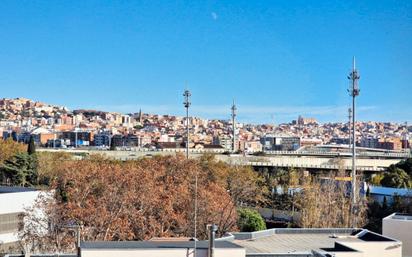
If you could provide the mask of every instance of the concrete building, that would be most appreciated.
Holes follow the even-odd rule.
[[[232,148],[232,139],[230,137],[224,136],[215,136],[214,138],[213,136],[212,144],[215,145],[221,145],[224,149],[229,150],[233,149]]]
[[[301,147],[306,146],[310,147],[313,146],[321,145],[324,142],[320,139],[314,138],[301,138],[300,143],[300,145]]]
[[[175,135],[171,134],[164,134],[160,135],[160,136],[158,140],[158,142],[173,142],[177,141],[175,139]]]
[[[111,142],[112,140],[111,145],[117,147],[125,146],[125,140],[123,136],[124,135],[116,134],[118,135],[113,135],[111,140]]]
[[[194,241],[122,241],[113,241],[109,242],[105,242],[85,242],[81,243],[80,249],[82,257],[107,257],[111,256],[122,257],[133,257],[137,256],[144,257],[194,257]],[[225,241],[215,241],[214,257],[245,257],[245,249],[242,247],[231,242]],[[198,241],[196,248],[196,257],[208,257],[208,241]]]
[[[140,141],[138,136],[131,134],[129,134],[125,136],[118,134],[117,135],[113,135],[111,144],[112,144],[116,147],[134,147],[139,146],[139,141]]]
[[[260,152],[262,151],[262,144],[258,141],[239,141],[239,145],[238,149],[243,152],[249,153]]]
[[[310,257],[314,256],[319,257],[374,257],[379,256],[398,257],[402,257],[402,244],[400,241],[363,229],[338,228],[324,229],[303,229],[299,228],[295,229],[288,228],[284,229],[271,229],[255,232],[249,232],[233,233],[234,238],[232,242],[245,248],[247,257],[269,256],[298,257]]]
[[[381,139],[379,142],[379,148],[380,148],[388,150],[402,150],[402,143],[400,139],[401,138],[384,138],[386,139]]]
[[[136,135],[130,134],[126,136],[126,145],[130,147],[140,146],[139,145],[139,139]]]
[[[403,247],[402,248],[402,257],[412,257],[412,215],[408,214],[402,214],[394,213],[382,219],[382,232],[384,236],[390,237],[398,240],[402,242]]]
[[[379,148],[379,140],[376,138],[362,138],[360,144],[361,147],[370,148]]]
[[[299,115],[297,122],[297,124],[301,125],[316,124],[318,123],[316,119],[314,118],[307,118],[300,116]]]
[[[362,184],[362,188],[363,188],[365,192],[369,189],[370,198],[382,204],[385,198],[388,204],[389,202],[389,204],[393,202],[395,196],[398,197],[412,197],[412,190],[407,188],[396,188],[388,187],[376,186],[363,182]]]
[[[94,145],[97,146],[110,146],[111,136],[109,132],[100,132],[102,133],[95,134],[94,137]]]
[[[61,138],[63,139],[67,139],[71,142],[72,146],[76,146],[74,145],[81,146],[86,146],[90,145],[90,141],[92,141],[93,137],[91,133],[87,131],[76,131],[78,132],[72,131],[68,131],[66,132],[62,132]]]
[[[207,257],[210,249],[213,249],[213,257],[219,257],[333,257],[374,257],[378,256],[397,257],[402,257],[402,243],[398,240],[372,232],[366,229],[336,228],[316,229],[288,228],[278,229],[279,228],[253,232],[237,232],[218,239],[212,240],[214,246],[209,248],[210,241],[196,241],[196,257]],[[81,257],[107,257],[111,256],[122,257],[194,257],[195,242],[184,239],[171,238],[167,239],[148,241],[88,241],[80,243],[79,251]]]
[[[260,141],[262,145],[263,149],[263,150],[270,151],[274,150],[275,151],[292,151],[296,150],[301,147],[300,141],[300,137],[280,136],[268,135],[263,136]]]
[[[35,202],[40,193],[41,192],[34,189],[19,187],[5,187],[1,186],[0,189],[0,253],[5,252],[11,247],[15,246],[18,242],[18,238],[17,234],[19,223],[21,220],[18,216],[24,212],[26,207],[31,207]]]

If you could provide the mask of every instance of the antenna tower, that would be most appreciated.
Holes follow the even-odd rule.
[[[194,233],[193,237],[194,243],[194,249],[193,256],[196,257],[197,253],[197,208],[198,182],[198,176],[197,171],[195,171],[194,200]],[[184,98],[184,106],[186,109],[186,134],[187,138],[186,143],[186,158],[189,159],[189,138],[190,134],[189,127],[189,108],[191,104],[190,99],[191,94],[189,90],[186,89],[183,94]]]
[[[348,147],[348,151],[350,151],[349,149],[351,148],[352,140],[351,135],[351,131],[352,109],[350,108],[348,108],[348,133],[349,137],[347,138],[349,138]]]
[[[231,108],[232,114],[231,112],[232,122],[232,140],[232,151],[235,152],[236,150],[236,122],[235,120],[237,108],[233,99],[233,104]]]
[[[355,56],[353,60],[352,70],[348,77],[351,83],[350,88],[347,90],[352,98],[352,190],[351,194],[352,202],[351,208],[352,220],[352,227],[357,227],[356,220],[357,210],[357,195],[356,172],[356,137],[355,130],[356,132],[355,116],[356,112],[355,105],[355,98],[359,95],[360,91],[358,84],[360,77],[356,68]]]

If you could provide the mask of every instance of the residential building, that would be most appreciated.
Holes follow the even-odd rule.
[[[307,146],[309,147],[314,146],[320,145],[324,142],[320,139],[316,138],[301,138],[300,141],[300,147]]]
[[[261,137],[260,141],[262,145],[264,150],[269,151],[273,150],[278,151],[292,151],[296,150],[301,147],[300,146],[300,137],[280,136],[268,135],[264,135],[266,136]]]
[[[233,149],[232,148],[233,140],[228,136],[215,136],[214,138],[213,136],[212,144],[215,145],[221,145],[224,149],[229,150]]]
[[[365,138],[365,137],[361,139],[360,145],[361,147],[370,148],[379,148],[380,144],[379,146],[379,140],[376,138]]]
[[[380,148],[388,150],[402,150],[402,143],[400,139],[401,138],[384,138],[386,139],[381,139],[379,142],[379,148]]]
[[[239,141],[239,148],[238,148],[240,151],[249,153],[260,152],[262,151],[262,144],[258,141]]]
[[[86,131],[65,131],[67,132],[62,132],[61,137],[62,139],[66,139],[70,140],[71,144],[71,146],[88,146],[92,140],[92,135],[90,132]]]
[[[109,132],[101,132],[94,135],[94,145],[97,146],[110,146],[111,136]]]

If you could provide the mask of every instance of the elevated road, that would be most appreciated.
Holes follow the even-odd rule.
[[[266,167],[283,167],[287,168],[291,167],[296,168],[315,169],[335,170],[342,169],[351,170],[351,156],[347,153],[329,153],[321,152],[317,153],[295,152],[269,152],[264,156],[243,155],[233,154],[229,155],[219,151],[206,151],[193,149],[190,154],[194,159],[206,153],[211,153],[215,154],[216,158],[227,163],[238,165],[249,165],[257,168]],[[39,151],[63,151],[80,156],[94,154],[99,154],[117,160],[133,160],[145,157],[149,157],[157,155],[175,155],[180,153],[184,153],[184,149],[156,150],[140,149],[132,151],[116,151],[81,149],[39,149]],[[402,160],[408,158],[408,155],[404,153],[373,153],[368,153],[362,154],[360,153],[357,160],[358,170],[375,172],[384,170],[391,165],[397,163]]]

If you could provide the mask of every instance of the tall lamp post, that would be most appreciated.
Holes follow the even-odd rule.
[[[356,173],[356,136],[355,132],[356,128],[355,123],[355,98],[359,95],[360,91],[358,84],[360,77],[356,68],[355,61],[355,57],[353,57],[353,63],[352,70],[347,78],[350,80],[351,84],[350,88],[348,89],[349,93],[352,98],[352,196],[352,204],[351,208],[352,218],[352,226],[356,226],[357,204],[357,196]]]

